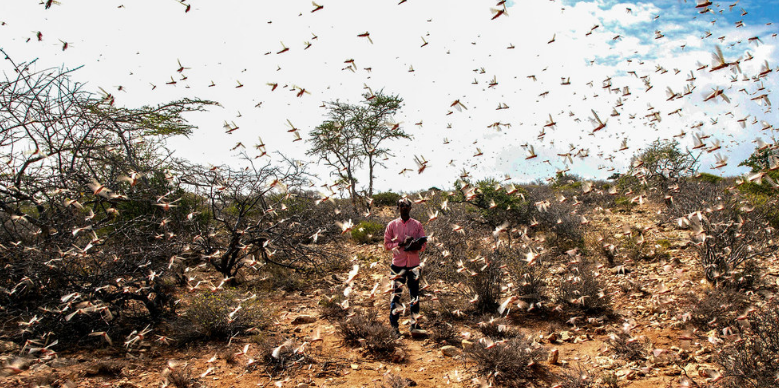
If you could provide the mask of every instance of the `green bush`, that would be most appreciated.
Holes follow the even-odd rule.
[[[397,205],[397,201],[402,197],[398,194],[390,191],[388,192],[378,193],[373,195],[373,201],[374,199],[373,205],[378,207],[379,206],[391,206],[393,207]]]
[[[269,312],[265,310],[257,299],[249,299],[242,302],[237,301],[244,295],[232,290],[227,290],[217,293],[205,293],[195,296],[180,323],[181,334],[180,341],[185,343],[190,340],[203,339],[225,339],[253,327],[260,328],[266,327],[269,322]],[[236,313],[235,310],[240,306],[241,307]]]
[[[385,226],[373,221],[365,221],[362,221],[353,228],[351,232],[352,239],[360,244],[365,244],[377,242],[383,240]]]
[[[724,180],[725,179],[719,176],[707,173],[699,173],[695,178],[695,180],[716,184]]]

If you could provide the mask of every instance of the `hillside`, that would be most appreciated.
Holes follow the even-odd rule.
[[[716,290],[705,278],[688,231],[666,221],[664,204],[648,201],[636,207],[605,209],[598,207],[576,210],[586,218],[585,247],[566,252],[542,251],[533,266],[545,267],[547,289],[566,277],[569,269],[584,261],[591,262],[589,278],[598,280],[600,296],[611,301],[601,310],[577,309],[550,296],[531,311],[509,304],[508,314],[482,313],[468,303],[460,304],[462,314],[447,314],[442,298],[447,295],[456,300],[458,285],[438,281],[422,294],[422,325],[430,334],[425,338],[412,338],[402,324],[403,336],[393,342],[398,351],[375,352],[371,337],[348,344],[338,325],[364,313],[388,328],[388,295],[370,292],[388,276],[390,256],[378,243],[360,245],[343,236],[337,244],[348,252],[339,270],[314,276],[270,271],[263,278],[246,281],[233,292],[257,295],[269,323],[262,328],[234,333],[232,338],[194,340],[181,344],[180,325],[170,317],[154,326],[149,335],[128,346],[116,337],[111,345],[104,341],[73,349],[56,347],[56,353],[34,352],[8,341],[2,341],[4,372],[0,385],[7,387],[51,386],[114,387],[230,387],[379,386],[462,387],[512,384],[542,387],[663,387],[715,385],[724,369],[717,362],[717,353],[751,323],[748,315],[767,303],[776,290],[777,265],[774,258],[761,262],[761,276],[748,290],[722,287]],[[473,346],[499,350],[519,335],[542,349],[534,366],[509,366],[528,379],[507,381],[484,370],[484,360],[510,364],[512,355],[474,357]],[[223,290],[196,289],[192,292],[179,288],[177,315],[187,315],[195,299],[217,297]],[[344,300],[345,281],[353,265],[360,265],[345,309],[333,305]],[[613,240],[619,244],[611,264],[595,247]],[[201,265],[189,275],[215,282],[222,276]],[[393,217],[394,209],[390,207],[375,212],[373,216],[382,223]],[[507,277],[501,277],[504,288],[501,301],[513,293]],[[4,328],[9,334],[19,322],[5,321]],[[425,223],[428,230],[437,230],[438,219]],[[437,253],[432,245],[423,256],[435,257]],[[421,207],[411,214],[423,220]]]

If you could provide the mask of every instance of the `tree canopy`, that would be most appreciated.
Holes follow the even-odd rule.
[[[390,149],[386,146],[386,142],[396,139],[410,139],[411,137],[399,124],[392,121],[394,115],[400,110],[403,100],[399,96],[386,94],[382,90],[375,94],[371,92],[363,94],[364,99],[361,104],[352,104],[335,101],[325,103],[328,110],[328,119],[314,129],[309,140],[311,147],[307,154],[317,156],[332,169],[332,174],[344,188],[348,191],[354,205],[358,199],[357,172],[363,166],[367,167],[368,183],[365,192],[368,198],[372,196],[377,166],[383,166],[383,161],[392,154]]]

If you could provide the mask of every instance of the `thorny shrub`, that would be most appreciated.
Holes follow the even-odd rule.
[[[573,264],[569,264],[565,270],[559,278],[556,294],[557,302],[561,303],[571,308],[583,311],[589,313],[598,313],[606,311],[610,308],[610,299],[608,295],[604,293],[603,288],[599,281],[595,276],[594,267],[586,258],[580,257],[577,263]]]
[[[507,267],[510,279],[513,286],[513,294],[518,297],[521,302],[527,304],[529,310],[538,309],[547,299],[547,283],[546,279],[549,273],[548,264],[548,253],[542,253],[537,257],[535,262],[531,264],[523,257],[523,252],[518,251],[514,259],[507,262]]]
[[[431,332],[431,339],[438,343],[446,343],[452,345],[459,345],[461,342],[461,338],[454,325],[444,320],[435,320],[430,324]]]
[[[218,293],[205,293],[196,295],[192,300],[185,315],[179,319],[177,340],[183,345],[192,340],[203,339],[207,340],[216,339],[225,339],[251,328],[264,329],[269,323],[269,313],[261,302],[251,297],[245,297],[232,290],[226,290]]]
[[[197,388],[202,386],[198,379],[192,377],[190,369],[187,367],[185,368],[178,368],[174,370],[166,369],[166,372],[163,377],[166,382],[175,388]]]
[[[392,373],[388,373],[384,378],[384,381],[381,387],[384,388],[404,388],[409,387],[416,386],[416,383],[412,380],[406,378]]]
[[[344,319],[348,313],[348,309],[344,309],[343,305],[345,298],[341,292],[332,297],[324,296],[318,302],[320,314],[321,317],[334,321],[340,321]]]
[[[703,330],[720,329],[732,325],[736,317],[740,314],[744,312],[749,305],[749,301],[745,294],[733,289],[725,288],[723,289],[706,290],[701,297],[692,294],[688,295],[685,303],[688,307],[682,315],[682,321],[688,321],[693,325]]]
[[[776,246],[769,243],[774,233],[773,228],[769,226],[767,209],[753,205],[748,199],[735,194],[727,198],[710,212],[690,215],[680,221],[690,225],[690,237],[707,280],[716,286],[745,287],[754,282],[753,274],[740,271],[748,261],[765,259],[775,252]]]
[[[600,387],[597,383],[597,379],[591,374],[589,370],[584,367],[580,364],[566,369],[563,369],[559,375],[557,375],[557,382],[560,388],[591,388]]]
[[[491,346],[479,341],[470,346],[466,347],[464,351],[465,355],[476,362],[479,373],[486,376],[493,375],[496,383],[511,387],[524,386],[527,379],[534,378],[542,367],[540,361],[545,359],[547,352],[545,348],[523,336],[519,336],[509,339],[504,343]]]
[[[396,340],[394,330],[374,316],[362,311],[356,311],[354,315],[339,322],[338,325],[338,330],[342,336],[345,343],[351,346],[361,345],[369,352],[379,357],[389,357],[395,349],[401,346]]]
[[[256,286],[260,289],[268,291],[272,291],[283,290],[289,292],[299,291],[306,288],[306,281],[305,276],[300,274],[297,270],[275,265],[265,265],[259,267],[256,273],[257,276],[246,282],[244,286]]]
[[[745,320],[740,335],[740,340],[730,342],[725,344],[717,356],[717,362],[724,370],[723,385],[727,387],[775,387],[779,376],[779,304],[774,300],[752,314]]]
[[[683,179],[669,186],[667,192],[663,193],[665,202],[667,206],[666,214],[668,218],[668,221],[676,223],[677,219],[697,211],[704,211],[708,208],[715,208],[718,204],[722,204],[726,198],[730,196],[727,190],[727,185],[723,182],[714,182],[702,180],[688,179]]]
[[[633,361],[639,361],[644,359],[647,357],[649,348],[649,340],[645,337],[634,337],[625,332],[615,332],[609,334],[606,343],[618,358]]]
[[[522,335],[515,327],[511,326],[507,320],[503,318],[491,318],[478,324],[479,329],[484,336],[500,340],[518,337]]]
[[[530,222],[534,221],[539,224],[533,228],[546,234],[546,246],[560,252],[579,247],[584,247],[584,235],[581,223],[581,215],[574,212],[579,206],[573,198],[566,197],[560,193],[556,193],[547,186],[529,186],[527,197],[533,207],[530,213]]]
[[[264,370],[272,376],[276,376],[282,373],[293,373],[291,369],[299,369],[314,362],[314,359],[308,355],[308,344],[300,343],[293,338],[272,341],[266,337],[256,342],[259,349],[259,353],[255,358],[261,362],[257,366],[264,366]]]
[[[436,300],[430,307],[428,302],[421,305],[424,310],[433,307],[436,316],[445,319],[454,318],[452,313],[457,310],[463,310],[468,306],[467,301],[473,297],[474,293],[471,283],[472,274],[478,274],[480,268],[485,264],[482,260],[477,263],[471,260],[485,253],[486,249],[480,237],[487,235],[492,231],[488,227],[475,221],[472,212],[467,211],[467,205],[460,203],[450,203],[446,211],[439,208],[445,194],[437,194],[411,212],[423,213],[438,208],[439,214],[437,220],[426,222],[425,229],[428,236],[433,236],[428,242],[422,265],[423,286],[426,282],[436,289],[443,283],[451,286],[435,294]],[[454,224],[463,229],[454,230]],[[485,284],[478,280],[477,284]]]

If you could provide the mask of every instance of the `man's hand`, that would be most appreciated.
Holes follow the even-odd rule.
[[[416,242],[410,243],[406,248],[405,250],[408,251],[417,251],[421,250],[422,244],[422,243],[418,241]]]

